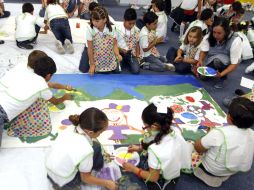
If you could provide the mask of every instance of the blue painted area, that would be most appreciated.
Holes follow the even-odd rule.
[[[181,114],[181,116],[188,119],[193,120],[197,119],[197,116],[189,112],[185,112]]]
[[[207,66],[206,71],[209,75],[216,75],[217,73],[217,71],[210,67],[208,67]]]
[[[141,94],[140,94],[134,90],[135,87],[141,85],[172,85],[188,83],[198,88],[202,87],[198,81],[193,76],[189,75],[181,76],[183,75],[175,75],[171,76],[167,75],[142,75],[120,74],[97,74],[93,76],[86,74],[55,74],[52,78],[51,82],[57,82],[59,83],[72,85],[74,87],[82,89],[91,95],[95,97],[102,98],[107,96],[111,94],[114,90],[120,89],[138,99],[142,99],[145,97]]]

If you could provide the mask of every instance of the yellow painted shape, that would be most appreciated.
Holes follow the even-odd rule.
[[[128,154],[124,153],[119,153],[117,157],[122,158],[123,160],[123,158],[127,159],[131,159],[133,156],[133,154],[131,153],[126,153]]]

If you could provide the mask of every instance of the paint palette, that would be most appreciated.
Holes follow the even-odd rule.
[[[210,67],[198,67],[197,72],[202,75],[205,76],[212,77],[216,75],[217,73],[217,71]]]
[[[122,167],[122,164],[125,162],[127,162],[136,166],[140,162],[140,158],[138,153],[136,152],[129,153],[128,151],[128,147],[121,147],[117,149],[116,149],[114,153],[115,158],[114,159],[114,160],[118,165]]]

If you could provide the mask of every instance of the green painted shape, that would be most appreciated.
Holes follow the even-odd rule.
[[[55,106],[60,110],[66,109],[65,108],[65,104],[64,103],[60,103]]]
[[[202,94],[203,95],[203,99],[209,101],[214,107],[220,116],[225,117],[226,117],[226,115],[222,109],[220,107],[213,99],[205,89],[199,89],[199,90]]]
[[[207,134],[203,131],[204,130],[199,129],[195,132],[196,131],[188,130],[184,128],[182,134],[185,140],[188,140],[195,141],[201,138]]]
[[[143,136],[139,134],[133,134],[129,135],[124,135],[128,138],[124,140],[120,140],[121,144],[140,144],[140,140]]]
[[[160,95],[165,96],[175,96],[182,95],[182,94],[195,92],[198,88],[193,86],[190,84],[179,84],[177,85],[169,85],[171,86],[166,85],[150,86],[138,86],[134,89],[138,92],[144,95],[146,101],[149,101],[152,97]]]
[[[120,89],[116,89],[113,93],[108,96],[107,96],[102,99],[109,99],[120,100],[124,100],[133,99],[133,96],[129,94],[124,92],[124,91]]]
[[[36,142],[48,137],[49,135],[48,133],[47,135],[34,137],[19,137],[19,138],[22,142],[26,142],[30,144],[35,143],[36,143]]]

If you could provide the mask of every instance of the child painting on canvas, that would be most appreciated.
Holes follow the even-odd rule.
[[[65,52],[64,45],[66,48],[68,53],[72,54],[73,52],[74,54],[74,49],[72,43],[72,37],[69,23],[68,18],[68,16],[63,8],[58,4],[58,0],[53,0],[49,1],[47,6],[46,8],[46,12],[44,18],[45,22],[49,24],[50,28],[54,35],[56,39],[55,46],[56,44],[57,52],[60,54],[65,54]]]
[[[70,121],[75,125],[75,128],[69,128],[64,131],[60,135],[56,140],[49,153],[46,158],[46,166],[48,174],[48,177],[55,188],[68,189],[72,189],[79,188],[82,183],[84,184],[101,186],[110,190],[114,190],[117,189],[117,185],[114,181],[110,180],[101,179],[96,177],[92,174],[92,170],[98,167],[98,165],[103,166],[103,158],[101,165],[97,162],[101,160],[101,156],[94,157],[95,152],[93,145],[93,139],[97,138],[103,131],[107,129],[108,125],[108,119],[106,115],[100,110],[96,108],[88,108],[79,115],[73,115],[69,117]]]
[[[134,145],[129,146],[128,150],[129,152],[147,150],[148,154],[141,159],[141,164],[137,167],[129,163],[123,163],[123,168],[127,171],[136,174],[136,176],[146,181],[146,184],[149,190],[152,189],[175,189],[177,180],[180,176],[180,172],[181,168],[190,168],[191,162],[191,152],[190,147],[186,141],[183,138],[179,129],[171,126],[173,118],[173,111],[164,104],[160,103],[156,103],[156,105],[152,103],[146,107],[143,111],[142,115],[142,119],[145,127],[144,128],[150,135],[144,138],[140,146]]]
[[[202,161],[202,165],[194,170],[194,175],[208,185],[214,187],[218,187],[231,176],[239,172],[246,172],[250,170],[252,165],[254,152],[254,132],[251,128],[254,123],[254,103],[246,98],[241,97],[233,99],[230,105],[228,110],[227,119],[229,126],[218,127],[213,129],[205,136],[195,142],[195,148],[197,152],[204,154]]]

